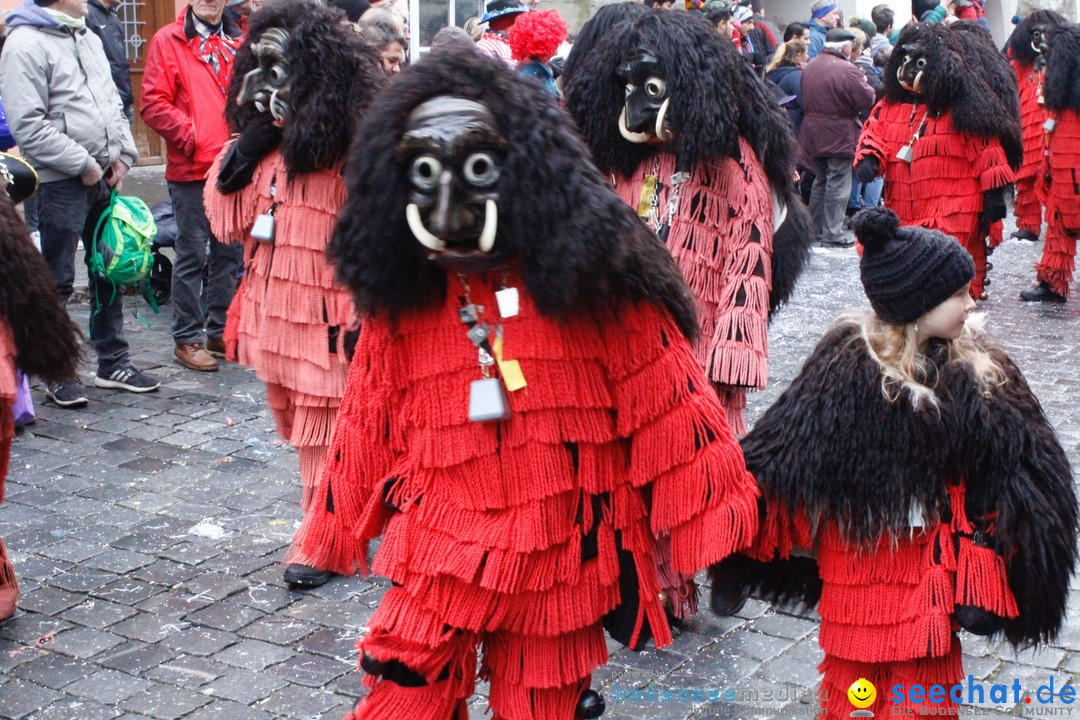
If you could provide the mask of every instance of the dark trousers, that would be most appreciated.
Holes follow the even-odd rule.
[[[226,313],[236,289],[243,250],[243,245],[222,243],[213,236],[206,216],[203,198],[204,181],[176,182],[169,181],[168,186],[178,229],[172,278],[173,332],[174,341],[178,344],[202,343],[204,329],[207,338],[221,339],[224,332]],[[201,301],[203,286],[203,271],[209,262],[209,273],[206,291],[207,299],[205,312]]]
[[[845,212],[851,192],[853,155],[845,157],[814,157],[815,179],[810,198],[810,209],[816,241],[835,244],[842,241]]]
[[[91,187],[84,186],[79,177],[41,183],[37,200],[40,211],[38,228],[41,235],[41,250],[63,302],[72,296],[75,279],[75,259],[78,241],[82,239],[84,246],[84,260],[88,267],[94,245],[93,236],[99,218],[109,205],[111,189],[102,181]],[[91,306],[89,333],[98,357],[99,368],[105,368],[127,364],[129,360],[129,348],[123,332],[123,294],[109,282],[98,278],[92,272],[88,274]]]

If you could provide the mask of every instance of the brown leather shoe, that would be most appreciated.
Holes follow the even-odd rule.
[[[223,339],[208,338],[205,347],[209,354],[215,357],[224,358],[226,354],[226,346]]]
[[[174,352],[174,359],[188,369],[201,372],[213,372],[219,370],[219,364],[207,351],[202,343],[181,344],[177,343]]]

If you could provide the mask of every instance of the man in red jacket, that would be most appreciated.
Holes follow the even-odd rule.
[[[225,314],[237,286],[237,272],[242,256],[242,246],[221,243],[212,235],[203,204],[203,188],[208,170],[229,136],[224,109],[236,50],[243,34],[235,22],[223,15],[227,0],[192,0],[174,23],[159,30],[150,42],[143,80],[143,95],[140,110],[144,122],[164,138],[168,147],[166,176],[179,230],[172,281],[174,354],[175,361],[192,370],[208,372],[219,369],[213,354],[224,355]],[[209,261],[206,312],[201,305],[203,271]]]

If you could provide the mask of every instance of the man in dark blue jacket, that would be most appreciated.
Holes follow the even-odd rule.
[[[135,101],[126,51],[126,41],[122,23],[117,15],[122,0],[88,0],[88,14],[85,23],[100,39],[109,62],[112,76],[123,104],[123,111],[130,124],[134,119],[133,105]]]

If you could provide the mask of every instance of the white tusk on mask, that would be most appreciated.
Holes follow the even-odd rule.
[[[478,247],[481,252],[486,253],[490,252],[494,248],[497,225],[497,206],[494,200],[487,199],[485,209],[485,219],[481,234],[478,241]]]
[[[620,133],[627,141],[638,144],[647,142],[652,138],[648,133],[638,132],[633,132],[629,131],[626,125],[626,111],[625,106],[619,116],[618,125]]]
[[[441,252],[445,250],[446,243],[428,231],[424,225],[419,212],[418,206],[414,203],[409,203],[406,207],[406,215],[408,225],[414,236],[422,245],[435,252]]]
[[[658,139],[664,142],[669,142],[672,138],[672,133],[664,127],[664,122],[671,98],[667,98],[662,104],[657,116],[655,128],[655,134]]]
[[[922,87],[923,71],[919,71],[916,75],[913,82],[913,89],[917,92],[922,92]]]
[[[775,190],[771,190],[773,210],[773,232],[776,233],[786,220],[788,213],[788,209],[781,197]]]

